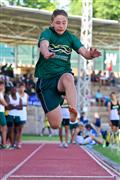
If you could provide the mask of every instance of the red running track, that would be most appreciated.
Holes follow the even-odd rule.
[[[115,180],[111,172],[107,171],[104,167],[99,164],[83,150],[83,149],[76,145],[70,145],[68,149],[63,148],[59,148],[57,144],[25,144],[21,150],[17,150],[7,151],[9,150],[0,151],[0,169],[2,169],[2,172],[0,174],[2,180],[7,180],[5,179],[14,180],[26,180],[24,179],[31,180],[78,180],[76,179],[83,180]]]

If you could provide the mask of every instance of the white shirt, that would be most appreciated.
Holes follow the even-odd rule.
[[[71,122],[70,120],[70,124],[74,124],[78,123],[78,119],[80,118],[80,114],[79,111],[76,119],[74,122]]]
[[[0,112],[4,112],[5,110],[4,104],[3,106],[0,102]],[[4,98],[3,94],[4,93],[0,92],[0,100],[3,100]]]
[[[21,122],[22,121],[27,121],[27,106],[26,108],[28,101],[28,97],[27,93],[24,93],[24,96],[21,96],[19,95],[22,100],[22,104],[23,106],[22,110],[19,110],[19,114]],[[18,94],[19,94],[19,93],[18,92]]]
[[[119,113],[118,115],[118,110],[116,109],[112,109],[110,112],[110,120],[120,120]]]
[[[62,107],[61,110],[63,120],[64,119],[70,119],[70,113],[67,107]]]
[[[16,93],[16,97],[18,98],[15,99],[14,100],[10,94],[9,97],[10,102],[9,103],[13,105],[14,106],[15,106],[19,105],[20,99],[20,95],[19,97],[18,93]],[[13,109],[8,111],[8,115],[15,116],[19,116],[19,111],[21,110]]]

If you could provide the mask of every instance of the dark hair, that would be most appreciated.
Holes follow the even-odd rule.
[[[114,91],[110,93],[110,96],[114,95],[112,94],[116,95],[116,93]]]
[[[61,15],[62,15],[68,18],[68,13],[67,15],[66,11],[59,9],[55,9],[57,10],[54,10],[51,17],[51,21],[53,21],[56,16]]]
[[[88,129],[88,128],[92,129],[92,128],[91,124],[86,124],[85,128]]]
[[[0,80],[0,85],[6,84],[4,82],[4,81]]]
[[[18,87],[24,86],[25,88],[25,83],[21,82],[22,83],[19,83]]]

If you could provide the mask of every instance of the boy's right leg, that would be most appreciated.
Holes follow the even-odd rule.
[[[51,128],[56,129],[60,128],[62,119],[61,108],[59,105],[58,107],[53,110],[48,112],[46,115],[48,118],[48,120],[50,124]]]
[[[66,97],[68,105],[69,105],[70,119],[70,121],[74,122],[76,120],[77,116],[77,95],[76,88],[74,82],[74,78],[72,74],[68,73],[64,73],[60,78],[58,82],[58,87],[57,85],[58,91],[63,92],[65,92]]]

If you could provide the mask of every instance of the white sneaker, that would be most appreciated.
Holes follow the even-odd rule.
[[[64,145],[65,148],[68,148],[68,144],[66,142]]]
[[[64,145],[62,141],[59,145],[60,148],[64,147]]]
[[[19,143],[16,148],[19,149],[23,148],[22,147],[21,143],[20,145]]]

